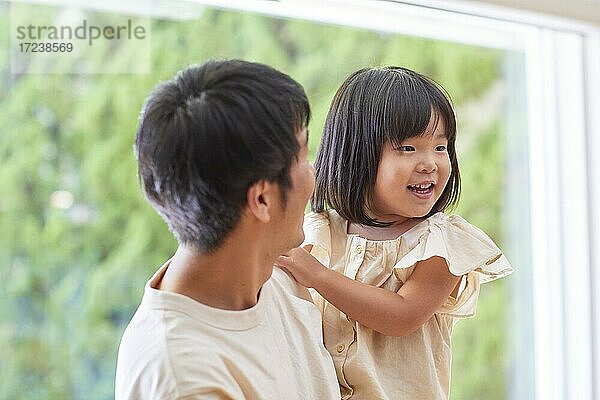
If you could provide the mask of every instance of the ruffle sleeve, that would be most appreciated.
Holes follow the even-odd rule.
[[[330,222],[327,214],[310,212],[309,214],[305,215],[303,228],[305,237],[302,247],[308,245],[312,245],[311,254],[320,262],[327,267],[330,267],[331,249],[331,239]]]
[[[429,223],[418,239],[417,245],[394,265],[394,270],[400,270],[414,266],[418,262],[436,256],[442,257],[446,260],[450,272],[454,275],[463,277],[459,292],[456,298],[450,297],[438,312],[464,318],[474,316],[481,283],[485,283],[509,275],[512,271],[512,267],[502,252],[485,233],[459,216],[448,216],[442,213],[430,217]]]

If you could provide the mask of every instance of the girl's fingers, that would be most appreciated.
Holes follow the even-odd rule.
[[[282,255],[277,258],[277,263],[281,265],[282,266],[289,265],[294,262],[293,261],[289,256],[286,255]]]

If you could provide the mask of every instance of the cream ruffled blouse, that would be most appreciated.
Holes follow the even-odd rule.
[[[304,229],[306,238],[304,245],[313,244],[311,253],[324,265],[355,280],[397,292],[413,271],[417,262],[435,256],[444,257],[452,274],[463,277],[456,299],[451,297],[422,327],[408,336],[400,337],[385,336],[352,320],[325,300],[315,290],[311,292],[322,313],[324,342],[333,359],[343,399],[365,399],[416,400],[449,399],[451,357],[451,330],[457,319],[474,316],[481,284],[510,274],[513,270],[502,252],[486,234],[459,216],[438,213],[421,222],[397,238],[390,240],[368,240],[357,235],[347,233],[347,222],[333,210],[319,214],[311,213],[305,216]]]

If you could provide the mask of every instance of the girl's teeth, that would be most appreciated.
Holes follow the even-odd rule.
[[[427,189],[433,184],[424,184],[420,185],[410,185],[411,188],[418,189]]]

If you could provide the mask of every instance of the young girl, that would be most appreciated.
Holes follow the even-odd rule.
[[[304,285],[312,289],[322,313],[325,345],[333,358],[343,399],[447,399],[449,395],[451,359],[450,338],[453,325],[458,319],[474,316],[480,285],[513,272],[503,254],[487,235],[458,216],[443,213],[457,203],[460,190],[460,178],[455,148],[456,122],[452,107],[442,88],[426,77],[405,68],[388,67],[362,69],[349,76],[335,95],[326,121],[321,145],[316,160],[316,189],[312,201],[312,213],[305,218],[305,246],[279,258],[278,263]]]

